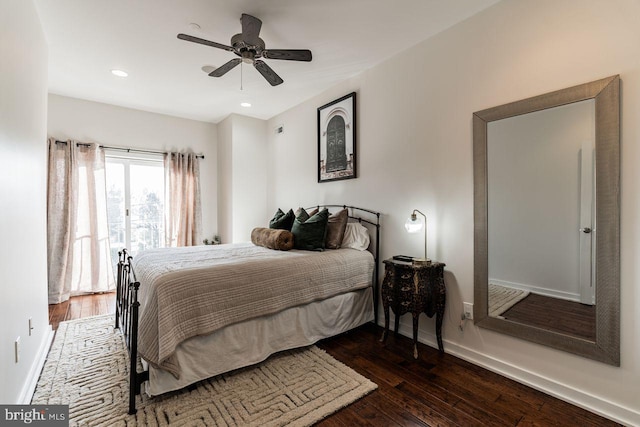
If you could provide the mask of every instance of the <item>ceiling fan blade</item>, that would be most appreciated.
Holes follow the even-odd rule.
[[[259,44],[259,34],[261,29],[262,21],[257,18],[247,14],[241,14],[242,35],[243,39],[247,44],[255,46]]]
[[[308,62],[312,60],[312,54],[310,50],[297,49],[291,50],[275,50],[271,49],[269,50],[264,50],[262,54],[266,58],[270,59],[287,60],[300,61],[304,61]]]
[[[229,71],[242,62],[241,58],[236,58],[231,60],[209,73],[209,76],[216,77],[220,77],[227,73]]]
[[[196,37],[181,33],[176,36],[180,39],[187,41],[205,45],[225,50],[232,52],[234,51],[232,47],[222,44],[210,41]]]
[[[284,82],[264,61],[258,60],[254,61],[254,66],[262,75],[272,86],[276,86]]]

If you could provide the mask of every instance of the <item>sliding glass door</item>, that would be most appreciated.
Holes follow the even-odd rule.
[[[112,249],[112,259],[117,263],[117,252],[126,247],[132,256],[139,251],[152,248],[163,247],[165,239],[164,230],[164,168],[162,159],[128,158],[107,156],[106,165],[107,203],[110,245]]]

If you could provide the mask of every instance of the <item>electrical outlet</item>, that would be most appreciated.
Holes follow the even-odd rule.
[[[465,302],[463,303],[464,317],[464,318],[468,320],[472,320],[473,318],[473,303],[469,303]]]
[[[18,336],[15,341],[15,363],[17,363],[19,362],[20,352],[20,336]]]

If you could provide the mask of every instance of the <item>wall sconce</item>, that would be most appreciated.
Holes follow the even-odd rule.
[[[408,233],[414,234],[419,232],[424,228],[424,241],[425,247],[424,258],[413,258],[413,264],[420,265],[427,265],[431,263],[431,260],[427,256],[427,226],[426,215],[420,211],[415,208],[412,213],[405,223],[405,228]],[[424,219],[420,218],[415,214],[421,214]]]

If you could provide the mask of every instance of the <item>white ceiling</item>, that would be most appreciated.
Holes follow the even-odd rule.
[[[122,0],[35,0],[49,46],[49,92],[57,94],[175,116],[216,123],[233,113],[268,119],[375,65],[494,4],[499,0]],[[177,33],[184,33],[229,45],[231,36],[242,31],[239,18],[244,12],[263,20],[260,36],[268,49],[311,49],[313,62],[265,60],[284,80],[283,84],[272,88],[252,66],[236,67],[221,78],[209,77],[201,68],[206,65],[219,66],[236,56],[226,51],[177,39]],[[130,73],[128,78],[114,77],[111,69],[121,69]],[[240,102],[251,102],[252,108],[242,108]],[[200,30],[191,29],[190,23],[198,23]],[[239,90],[242,70],[243,90]]]

